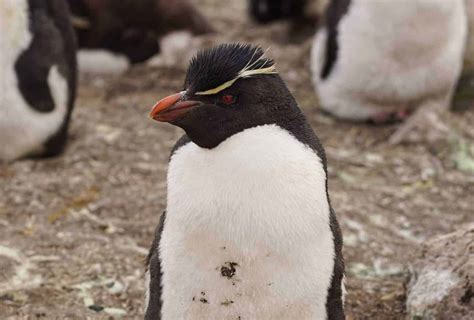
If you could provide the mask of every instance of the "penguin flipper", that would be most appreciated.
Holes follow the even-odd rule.
[[[327,8],[326,13],[326,24],[327,34],[325,48],[325,58],[323,66],[321,70],[320,78],[324,80],[329,76],[336,62],[339,48],[338,41],[338,29],[340,21],[343,17],[348,12],[350,4],[350,0],[338,0],[334,1],[331,1]]]
[[[146,267],[149,274],[148,290],[149,294],[148,304],[146,308],[145,320],[154,320],[161,319],[161,312],[162,302],[161,298],[162,288],[162,284],[161,279],[162,275],[161,262],[159,256],[159,248],[161,237],[163,230],[166,213],[166,209],[162,214],[158,225],[156,229],[155,234],[146,262]],[[183,135],[174,146],[169,157],[171,158],[178,149],[191,141],[186,135]]]
[[[329,320],[345,320],[344,303],[344,285],[345,263],[342,254],[343,239],[339,224],[336,218],[336,215],[331,205],[330,207],[330,227],[333,234],[335,254],[333,273],[330,287],[328,291],[327,302],[326,300],[327,318]]]
[[[155,234],[147,259],[146,264],[149,275],[148,291],[149,295],[148,304],[146,308],[145,320],[157,320],[161,319],[161,309],[162,305],[161,294],[162,290],[161,277],[162,276],[161,263],[159,256],[159,246],[163,229],[166,212],[165,210],[161,215],[159,223],[156,229]]]
[[[30,29],[32,33],[32,40],[28,48],[25,49],[18,58],[15,64],[15,69],[17,74],[19,89],[27,103],[34,109],[43,113],[52,112],[55,108],[55,103],[48,79],[52,66],[57,66],[59,72],[67,81],[69,91],[74,91],[75,83],[75,42],[73,32],[68,20],[69,13],[65,4],[59,1],[53,1],[51,2],[30,2]],[[69,103],[75,92],[69,92]]]

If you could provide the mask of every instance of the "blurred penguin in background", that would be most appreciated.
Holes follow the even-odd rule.
[[[0,63],[1,67],[0,84],[0,161],[9,161],[28,156],[53,156],[62,152],[66,143],[68,127],[76,91],[76,46],[74,33],[70,23],[68,7],[63,0],[1,0],[0,5]]]
[[[249,12],[251,17],[257,22],[263,24],[273,22],[279,20],[290,20],[292,23],[290,34],[294,36],[298,34],[303,36],[307,35],[309,36],[313,34],[316,26],[324,12],[329,0],[249,0]]]
[[[213,32],[213,28],[188,0],[125,0],[118,1],[108,0],[68,0],[72,13],[72,19],[78,38],[79,47],[84,48],[105,49],[112,52],[126,56],[130,63],[141,63],[159,52],[159,38],[172,31],[185,29],[197,35]]]
[[[464,0],[409,0],[387,1],[359,0],[332,0],[327,10],[325,24],[316,35],[311,56],[313,77],[322,110],[342,119],[357,121],[369,121],[380,123],[403,120],[414,110],[421,107],[437,106],[448,110],[456,83],[461,71],[466,40],[466,13]],[[414,120],[393,136],[392,142],[396,143],[401,141],[403,137],[415,124]]]
[[[474,0],[465,0],[466,11],[468,23],[468,33],[465,52],[463,69],[461,78],[458,83],[455,96],[453,103],[453,109],[459,111],[474,107]]]
[[[466,48],[464,58],[465,59],[464,64],[463,73],[471,72],[472,74],[474,71],[474,0],[465,0],[466,11],[468,23],[468,32]]]

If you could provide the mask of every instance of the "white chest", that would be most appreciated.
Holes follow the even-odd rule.
[[[168,197],[167,216],[160,247],[163,272],[163,319],[326,319],[325,303],[333,267],[334,246],[329,224],[329,209],[325,186],[326,177],[320,160],[315,153],[279,127],[273,125],[248,129],[230,138],[213,150],[205,150],[191,143],[179,149],[171,159],[168,177]]]

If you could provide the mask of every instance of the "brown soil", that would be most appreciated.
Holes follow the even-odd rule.
[[[155,123],[146,117],[150,106],[159,98],[181,89],[185,68],[180,66],[153,68],[139,65],[122,76],[91,76],[82,78],[72,123],[70,144],[63,156],[41,161],[27,160],[0,166],[0,319],[108,319],[118,312],[126,312],[125,319],[138,319],[143,316],[144,290],[144,260],[160,215],[165,206],[166,185],[165,180],[169,151],[182,132],[169,125]],[[386,141],[397,125],[378,127],[337,122],[319,112],[310,79],[309,58],[310,40],[300,44],[287,43],[287,25],[280,23],[259,27],[248,21],[244,1],[195,0],[221,33],[204,39],[206,45],[223,41],[244,41],[270,47],[268,55],[275,59],[279,70],[326,148],[329,165],[330,195],[341,225],[345,240],[344,254],[347,267],[347,291],[346,306],[348,319],[401,319],[404,315],[405,286],[407,278],[406,268],[413,254],[426,239],[434,235],[454,231],[462,224],[473,220],[474,174],[471,170],[474,135],[474,110],[442,116],[444,121],[450,128],[450,134],[434,142],[422,142],[392,146]]]

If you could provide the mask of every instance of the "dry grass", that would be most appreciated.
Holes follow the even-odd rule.
[[[180,89],[186,69],[180,66],[157,68],[137,67],[122,77],[86,77],[82,79],[72,123],[70,144],[65,154],[59,158],[40,161],[22,161],[0,168],[0,313],[3,319],[106,319],[117,313],[126,312],[126,319],[141,318],[144,298],[143,263],[156,224],[165,205],[165,176],[169,151],[182,132],[168,125],[154,123],[147,118],[147,112],[156,99]],[[347,265],[347,313],[349,319],[401,319],[404,313],[406,266],[421,243],[431,236],[456,230],[458,226],[471,220],[473,215],[474,173],[469,171],[474,139],[474,111],[445,115],[443,119],[452,132],[440,141],[394,146],[388,145],[387,139],[396,127],[376,127],[336,122],[320,113],[311,85],[308,60],[309,42],[297,45],[285,43],[286,26],[282,23],[258,28],[246,20],[245,1],[220,2],[216,0],[196,0],[222,33],[203,40],[206,45],[222,41],[247,41],[271,47],[269,53],[276,61],[281,74],[296,97],[327,150],[329,162],[330,194],[345,236],[345,257]]]

